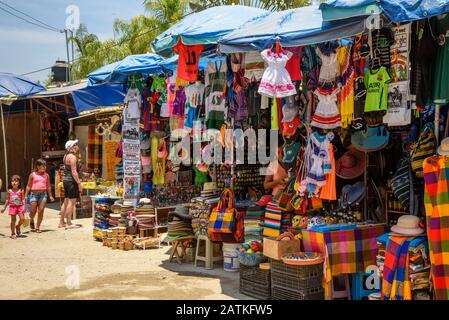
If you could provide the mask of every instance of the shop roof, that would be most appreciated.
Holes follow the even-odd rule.
[[[236,29],[246,22],[268,15],[269,11],[263,9],[238,5],[232,5],[230,6],[220,6],[209,8],[200,12],[189,15],[158,36],[152,43],[153,50],[156,52],[163,52],[162,55],[170,55],[172,46],[176,45],[180,37],[184,44],[189,45],[202,44],[207,45],[216,44],[220,38]]]
[[[271,47],[279,40],[283,47],[295,47],[301,45],[313,44],[352,36],[364,31],[365,25],[363,18],[347,19],[342,21],[332,22],[323,21],[321,12],[317,6],[308,6],[274,13],[267,16],[248,22],[238,29],[220,39],[219,44],[219,50],[224,53],[240,52],[256,50],[259,51]]]
[[[359,16],[366,16],[381,11],[388,19],[394,23],[401,23],[423,19],[449,12],[449,0],[417,0],[413,1],[407,0],[332,0],[319,6],[322,11],[323,19],[327,21],[343,19]]]
[[[162,72],[162,69],[160,65],[164,60],[164,58],[156,54],[150,53],[145,54],[131,55],[122,60],[102,67],[92,72],[88,75],[89,85],[93,85],[106,82],[123,84],[127,82],[128,75],[135,72],[139,72],[146,76],[153,74],[158,74]]]

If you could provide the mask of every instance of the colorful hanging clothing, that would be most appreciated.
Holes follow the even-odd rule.
[[[307,188],[310,193],[318,194],[320,188],[326,184],[326,174],[330,174],[332,171],[332,164],[329,152],[329,147],[330,141],[334,139],[334,135],[331,131],[325,136],[321,136],[318,132],[313,132],[310,136],[306,151],[306,159],[305,159],[308,170],[306,177]]]
[[[258,52],[254,51],[255,52],[251,52],[245,53],[244,60],[244,66],[245,72],[244,76],[251,82],[257,82],[261,80],[265,69],[265,65],[264,61]]]
[[[431,264],[431,271],[436,300],[449,300],[449,248],[448,244],[449,226],[449,177],[448,173],[449,165],[449,157],[441,156],[434,156],[424,160],[423,166],[425,187],[424,201],[425,205],[427,225],[427,233],[429,240],[429,244]]]
[[[407,237],[395,236],[390,236],[386,251],[382,283],[382,300],[411,300],[411,285],[408,273],[409,263],[409,257],[408,253],[410,241]]]
[[[200,55],[203,49],[203,45],[184,45],[181,41],[181,36],[176,46],[173,47],[174,51],[179,54],[178,65],[178,78],[184,80],[193,82],[197,81],[198,75],[198,64],[200,59]]]
[[[337,81],[337,77],[339,76],[339,65],[337,59],[337,54],[331,51],[327,52],[323,52],[321,47],[318,47],[316,51],[321,60],[321,65],[319,77],[319,82],[333,82]]]
[[[365,74],[364,83],[367,91],[366,95],[365,106],[365,112],[380,111],[386,111],[388,104],[388,85],[391,81],[390,76],[386,68],[383,66],[377,69],[371,69]]]
[[[339,98],[339,102],[341,119],[341,127],[346,128],[351,124],[354,119],[354,90],[355,72],[351,58],[351,47],[349,44],[338,49],[337,54],[337,59],[339,63],[340,69],[340,77],[342,86]]]
[[[323,129],[333,129],[341,127],[341,118],[340,113],[338,109],[337,104],[339,89],[335,88],[330,90],[325,90],[319,87],[314,93],[318,98],[319,102],[315,112],[312,119],[311,126]]]
[[[302,52],[302,48],[300,47],[296,47],[298,48],[285,49],[293,53],[292,57],[288,61],[286,65],[286,68],[290,75],[292,81],[301,81],[302,79],[301,64]]]
[[[262,95],[270,97],[281,98],[296,94],[296,90],[293,84],[290,76],[286,68],[287,61],[293,56],[292,52],[284,50],[278,53],[273,52],[271,49],[265,49],[261,54],[264,60],[267,62],[268,66],[263,75],[258,92]]]
[[[140,91],[142,91],[144,87],[145,81],[145,80],[142,74],[140,73],[134,73],[128,76],[128,84],[127,82],[128,89],[137,89]]]
[[[329,153],[331,165],[332,168],[330,173],[326,174],[326,184],[322,187],[320,195],[321,200],[327,200],[332,201],[337,200],[336,187],[336,171],[335,162],[334,151],[334,147],[331,142],[330,144],[329,142]]]

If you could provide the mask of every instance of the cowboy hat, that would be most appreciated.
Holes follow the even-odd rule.
[[[438,154],[444,156],[449,156],[449,137],[442,140],[440,145],[437,150]]]
[[[341,178],[350,180],[359,177],[365,170],[366,159],[364,153],[355,149],[351,149],[348,151],[336,161],[336,175]]]
[[[420,219],[418,217],[411,215],[404,215],[400,217],[399,218],[396,225],[392,227],[391,226],[391,231],[398,235],[411,236],[416,236],[420,235],[424,233],[424,229],[419,226]]]
[[[351,142],[353,146],[357,149],[361,151],[367,152],[376,151],[383,149],[389,143],[390,133],[386,129],[384,125],[379,127],[367,127],[366,130],[358,131],[352,135]]]

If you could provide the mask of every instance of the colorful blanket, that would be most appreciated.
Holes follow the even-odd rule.
[[[449,157],[439,156],[435,156],[426,159],[423,164],[425,187],[425,191],[424,198],[427,222],[427,233],[429,240],[429,246],[431,265],[431,271],[436,300],[449,300],[449,192],[449,174],[448,170],[449,166]]]
[[[391,236],[388,242],[383,272],[382,287],[382,300],[411,300],[411,285],[408,273],[409,261],[409,257],[408,253],[410,242],[409,238],[403,237]]]
[[[377,257],[377,237],[386,232],[386,226],[370,226],[347,230],[323,232],[317,232],[305,230],[302,231],[304,250],[314,252],[320,252],[325,256],[324,277],[324,286],[326,290],[326,299],[330,296],[329,286],[333,277],[343,274],[365,272],[367,267],[372,265],[376,265]]]

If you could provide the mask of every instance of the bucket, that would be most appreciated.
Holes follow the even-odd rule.
[[[235,272],[239,271],[239,263],[237,250],[240,248],[240,244],[231,244],[223,243],[223,250],[224,266],[224,270],[227,271],[231,272]]]

